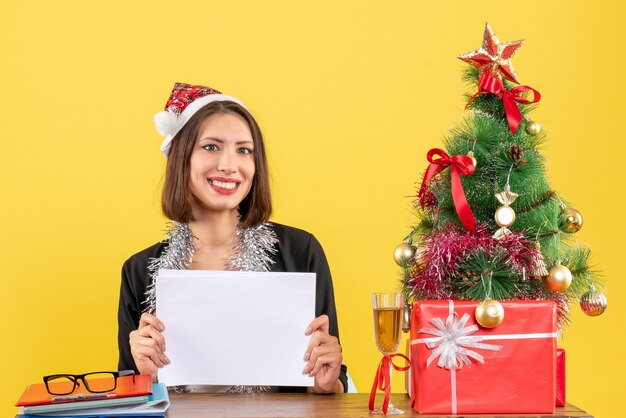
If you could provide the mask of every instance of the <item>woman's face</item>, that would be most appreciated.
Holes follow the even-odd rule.
[[[242,117],[234,113],[217,113],[206,118],[201,124],[195,146],[190,158],[190,189],[193,196],[192,208],[194,212],[194,217],[211,212],[236,211],[240,203],[250,191],[255,172],[254,151],[254,145],[252,136],[249,126]]]

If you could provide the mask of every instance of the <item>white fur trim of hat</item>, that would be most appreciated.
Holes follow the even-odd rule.
[[[165,137],[160,148],[167,158],[171,146],[171,142],[176,135],[185,125],[196,112],[209,103],[223,101],[231,101],[236,103],[249,110],[241,101],[231,96],[220,94],[209,94],[204,96],[196,98],[193,102],[189,103],[179,115],[176,114],[175,109],[169,109],[159,112],[154,117],[154,121],[157,129],[160,134]]]

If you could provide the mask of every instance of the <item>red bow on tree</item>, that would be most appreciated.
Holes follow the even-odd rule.
[[[508,90],[504,86],[501,80],[493,76],[487,72],[482,72],[481,76],[478,83],[479,90],[469,101],[466,106],[466,109],[472,101],[480,95],[490,93],[496,95],[502,99],[509,126],[511,133],[515,133],[521,121],[522,117],[521,113],[516,103],[521,103],[525,104],[538,102],[541,97],[540,93],[536,90],[528,86],[518,86]],[[519,93],[532,90],[534,99],[530,100],[520,95]]]
[[[424,176],[418,195],[421,202],[427,190],[427,183],[438,173],[447,167],[451,165],[451,191],[455,208],[461,222],[465,228],[471,231],[475,230],[476,220],[467,201],[460,178],[460,174],[466,176],[474,173],[475,169],[474,163],[470,157],[465,155],[456,155],[451,157],[442,149],[435,148],[428,151],[427,158],[430,164]],[[434,159],[435,155],[441,158]]]

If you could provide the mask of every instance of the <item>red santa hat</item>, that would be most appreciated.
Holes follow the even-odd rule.
[[[165,137],[160,150],[167,156],[170,150],[171,142],[175,135],[179,132],[195,113],[208,103],[219,101],[231,101],[239,104],[248,110],[246,106],[236,98],[223,94],[217,90],[205,86],[180,83],[176,83],[165,106],[165,110],[156,114],[154,117],[156,127],[160,134]]]

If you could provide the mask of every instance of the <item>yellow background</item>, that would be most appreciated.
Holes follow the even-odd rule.
[[[379,357],[372,339],[370,292],[396,290],[399,272],[391,253],[414,221],[409,204],[426,163],[425,152],[442,144],[442,137],[463,114],[461,72],[465,65],[454,57],[480,46],[485,20],[490,22],[501,41],[528,40],[513,60],[521,81],[541,91],[542,100],[533,117],[550,131],[545,148],[552,186],[585,215],[585,226],[576,238],[594,246],[593,258],[608,280],[609,311],[599,318],[587,317],[574,305],[573,323],[560,343],[567,349],[568,400],[598,417],[618,417],[623,407],[626,344],[624,254],[624,130],[626,11],[622,2],[538,1],[511,3],[402,0],[389,2],[337,1],[304,2],[115,0],[106,2],[3,2],[0,8],[0,183],[1,187],[0,290],[0,416],[11,416],[18,411],[12,406],[25,386],[50,373],[114,369],[117,363],[116,317],[120,267],[127,257],[161,239],[164,223],[159,206],[164,160],[158,149],[161,140],[152,123],[153,114],[161,110],[175,81],[209,85],[242,99],[258,118],[266,136],[272,174],[276,221],[310,230],[323,243],[333,272],[345,360],[360,392],[369,390]],[[394,392],[405,388],[400,375],[393,382]],[[489,382],[477,390],[489,392]]]

